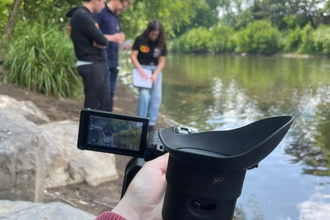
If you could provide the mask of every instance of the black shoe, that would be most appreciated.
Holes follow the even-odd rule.
[[[154,126],[149,126],[148,129],[148,131],[154,131],[155,130]]]

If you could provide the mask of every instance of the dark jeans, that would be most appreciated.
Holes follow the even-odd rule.
[[[109,76],[108,80],[110,91],[110,104],[109,111],[113,112],[113,105],[114,101],[113,99],[116,87],[116,83],[119,70],[117,69],[118,63],[118,61],[110,60],[108,60]]]
[[[104,63],[95,63],[87,65],[78,66],[77,69],[83,80],[84,86],[85,99],[84,104],[84,108],[89,108],[99,110],[103,110],[108,111],[110,104],[110,95],[107,77],[108,75],[108,68],[105,61]]]

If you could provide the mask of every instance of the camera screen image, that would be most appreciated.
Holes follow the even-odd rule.
[[[138,157],[143,157],[146,145],[149,119],[141,117],[117,114],[110,112],[101,111],[89,109],[85,109],[81,111],[80,118],[78,140],[78,148],[84,150],[89,150],[108,153]]]
[[[140,150],[141,136],[142,138],[143,122],[129,121],[123,120],[90,115],[88,127],[87,140],[87,144],[92,145],[96,145],[100,146],[117,148],[125,150],[138,151]]]

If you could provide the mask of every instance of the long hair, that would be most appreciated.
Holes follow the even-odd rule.
[[[141,36],[140,34],[141,41],[141,45],[146,45],[149,39],[149,33],[153,31],[159,31],[159,35],[157,41],[157,48],[161,51],[166,45],[166,37],[165,33],[164,28],[161,22],[157,20],[154,20],[150,22],[145,30]]]

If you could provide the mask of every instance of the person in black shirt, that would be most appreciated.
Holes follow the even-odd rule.
[[[73,42],[75,54],[78,60],[76,64],[78,72],[82,77],[84,84],[84,91],[85,95],[84,108],[88,108],[102,110],[108,110],[110,105],[110,101],[109,87],[107,81],[108,74],[106,49],[108,41],[98,27],[98,25],[93,18],[92,13],[99,13],[103,8],[106,0],[84,0],[83,5],[70,10],[66,16],[71,18],[69,29],[72,42]]]
[[[108,146],[113,146],[113,142],[114,134],[115,132],[114,127],[112,122],[108,122],[104,128],[103,129],[102,136],[103,134],[103,139],[104,143]]]
[[[158,113],[161,104],[162,92],[162,70],[165,64],[165,58],[167,54],[166,43],[166,38],[163,26],[160,21],[154,20],[149,23],[146,29],[143,34],[137,37],[133,45],[131,55],[130,57],[135,67],[140,73],[143,78],[152,80],[153,84],[152,89],[139,89],[139,94],[137,110],[137,114],[142,117],[149,117],[149,130],[153,130],[155,125],[157,121]],[[148,77],[143,69],[148,69],[152,71],[151,77]]]

